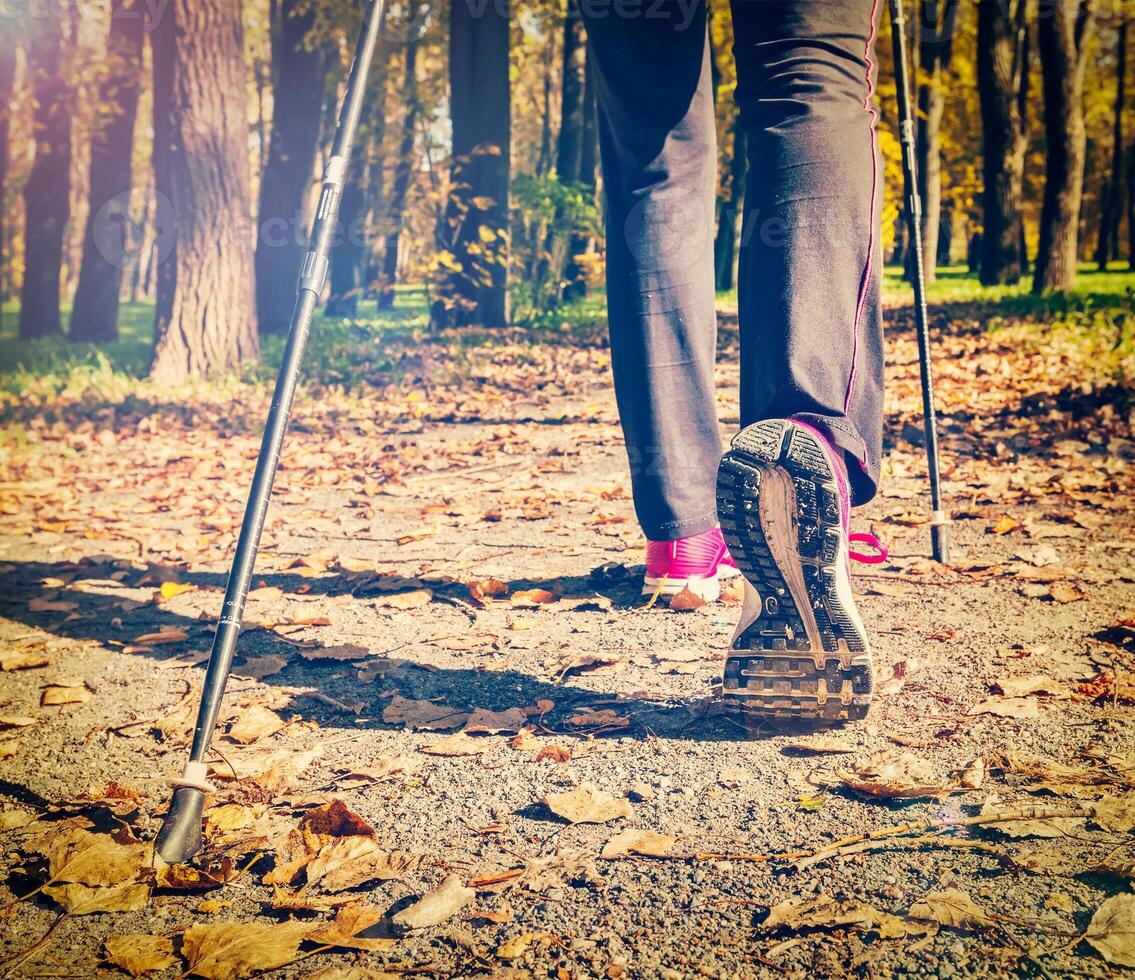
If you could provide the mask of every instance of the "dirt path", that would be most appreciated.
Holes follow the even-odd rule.
[[[1130,909],[1135,813],[1135,646],[1130,403],[1107,347],[1076,330],[1007,322],[984,334],[981,309],[957,308],[940,373],[956,565],[942,570],[928,561],[913,340],[899,323],[892,332],[886,490],[856,520],[888,541],[891,563],[856,576],[884,690],[868,722],[815,736],[769,728],[748,737],[704,699],[737,614],[729,601],[689,612],[642,608],[634,566],[642,562],[602,343],[565,336],[489,347],[407,344],[394,379],[372,376],[349,390],[320,386],[298,408],[254,593],[227,703],[233,731],[218,740],[207,866],[222,885],[129,872],[143,892],[109,902],[129,910],[64,918],[48,941],[11,967],[18,976],[94,976],[107,969],[106,937],[134,933],[168,938],[193,963],[194,925],[329,921],[336,903],[360,900],[375,920],[370,951],[327,949],[327,938],[307,940],[276,976],[367,977],[407,971],[570,977],[844,975],[1105,975],[1113,968],[1080,936],[1109,895]],[[54,878],[75,888],[113,887],[122,877],[61,873],[60,834],[151,840],[183,752],[266,396],[247,388],[171,402],[140,386],[6,406],[0,583],[0,784],[5,903]],[[5,909],[0,956],[20,957],[82,900],[56,889]],[[387,918],[453,873],[477,895],[442,924],[403,934]],[[340,838],[372,839],[330,801],[339,800],[373,828],[385,865],[314,855]],[[587,786],[609,794],[607,822],[571,824],[552,813],[588,795]],[[782,857],[921,820],[932,825],[813,859]],[[735,370],[720,371],[723,429],[736,427]],[[1097,947],[1133,949],[1097,918]],[[212,968],[198,956],[201,975],[237,975],[225,953]],[[725,330],[722,364],[735,363],[735,336]],[[187,969],[175,952],[161,976]]]

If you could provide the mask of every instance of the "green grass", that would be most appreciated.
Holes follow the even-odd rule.
[[[1135,313],[1135,274],[1117,266],[1103,273],[1084,264],[1071,293],[1038,297],[1030,294],[1028,278],[1013,286],[983,287],[965,267],[942,267],[928,290],[929,304],[995,325],[1005,317],[1022,317],[1067,325],[1118,337],[1117,345],[1130,346]],[[0,328],[0,392],[11,397],[29,391],[48,396],[54,392],[116,388],[143,380],[149,363],[153,313],[152,303],[122,305],[119,340],[107,345],[73,344],[61,336],[28,343],[16,339],[17,306],[7,303]],[[404,286],[397,289],[395,310],[379,312],[372,300],[361,304],[358,318],[347,321],[316,316],[305,364],[304,377],[318,384],[350,387],[361,382],[379,383],[398,379],[401,355],[428,339],[428,296],[421,286]],[[605,329],[605,296],[600,292],[554,312],[533,317],[522,328],[533,343],[565,341],[594,336]],[[237,377],[216,380],[212,383],[266,382],[274,375],[282,355],[284,337],[263,337],[261,360]],[[899,268],[887,267],[884,276],[884,301],[889,305],[908,305],[914,297]],[[461,349],[490,345],[499,340],[499,330],[465,330],[446,334],[444,342],[458,345],[456,361],[461,362]],[[717,294],[720,304],[736,303],[736,291]]]

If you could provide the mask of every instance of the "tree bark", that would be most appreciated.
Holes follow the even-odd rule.
[[[378,309],[383,310],[393,309],[395,298],[395,286],[398,274],[401,229],[413,166],[414,141],[419,109],[417,90],[417,40],[409,40],[405,49],[405,96],[406,106],[403,121],[393,185],[387,215],[389,227],[385,240],[381,287],[378,298]]]
[[[431,312],[434,327],[474,325],[500,326],[508,323],[507,273],[510,140],[510,113],[509,66],[510,20],[506,4],[485,4],[472,0],[452,0],[449,45],[450,106],[452,122],[452,185],[439,237],[447,268]]]
[[[724,201],[720,210],[715,248],[715,288],[720,291],[728,291],[735,287],[735,271],[737,263],[737,248],[748,171],[747,150],[747,139],[739,121],[739,113],[735,113],[732,125],[733,146],[729,166],[729,181],[728,196]]]
[[[0,99],[0,323],[2,323],[2,305],[8,299],[9,280],[8,276],[10,247],[8,225],[8,209],[11,115],[10,98]],[[16,45],[10,42],[0,47],[0,92],[11,93],[14,88],[16,64]]]
[[[341,204],[338,234],[330,256],[330,293],[324,315],[334,318],[352,318],[358,315],[358,303],[365,290],[369,262],[371,255],[370,232],[382,203],[384,170],[383,145],[385,130],[385,109],[387,70],[387,58],[381,51],[376,59],[377,64],[370,80],[368,96],[360,122],[360,136]]]
[[[1128,21],[1124,21],[1119,25],[1117,38],[1116,91],[1113,118],[1113,139],[1111,169],[1101,196],[1101,220],[1095,259],[1100,270],[1105,270],[1109,261],[1118,257],[1119,231],[1123,207],[1123,115],[1125,104]]]
[[[60,287],[65,232],[70,212],[71,118],[73,108],[64,53],[62,19],[58,15],[28,19],[31,36],[27,41],[28,70],[34,98],[33,131],[36,148],[34,164],[24,188],[25,216],[25,261],[18,329],[19,339],[24,340],[61,334]]]
[[[308,50],[304,42],[315,18],[314,6],[304,0],[283,0],[275,9],[272,31],[274,109],[267,162],[261,179],[255,261],[257,314],[261,334],[281,334],[288,330],[295,299],[297,278],[307,244],[304,204],[310,194],[319,139],[329,55],[325,46]]]
[[[946,101],[943,73],[949,65],[960,4],[958,0],[922,0],[919,49],[918,123],[916,133],[916,169],[923,209],[922,230],[925,280],[931,282],[935,280],[941,215],[942,178],[940,140],[941,124]]]
[[[155,175],[158,192],[171,202],[177,235],[171,254],[160,265],[151,379],[163,384],[182,384],[192,375],[208,376],[234,370],[258,355],[253,264],[249,238],[251,206],[243,35],[240,6],[224,0],[171,0],[155,31],[155,67],[168,56],[170,62],[155,72]]]
[[[1087,48],[1092,28],[1093,14],[1091,0],[1054,0],[1051,9],[1042,9],[1037,32],[1042,68],[1046,141],[1046,175],[1041,217],[1039,243],[1032,288],[1034,293],[1069,290],[1074,283],[1076,272],[1079,217],[1082,197],[1086,141],[1082,100]]]
[[[134,130],[141,83],[145,12],[141,4],[131,0],[117,0],[112,6],[104,77],[98,95],[100,109],[113,114],[92,136],[89,176],[89,211],[86,224],[78,285],[74,299],[69,336],[72,341],[108,342],[116,339],[122,279],[134,249],[138,247],[131,218],[132,158]]]
[[[1022,231],[1021,204],[1027,135],[1022,95],[1027,92],[1028,66],[1028,32],[1026,20],[1026,0],[1013,0],[1012,6],[1004,0],[978,0],[977,74],[983,136],[983,212],[984,228],[981,239],[980,280],[985,285],[1014,283],[1023,275],[1024,265],[1020,244]]]
[[[587,77],[586,41],[577,1],[569,0],[563,35],[563,63],[561,97],[561,124],[557,139],[556,172],[560,181],[566,183],[579,181],[581,171],[584,130],[585,97]]]
[[[593,70],[588,61],[584,99],[584,114],[579,183],[589,190],[593,201],[597,185],[596,174],[598,163],[598,119]],[[581,259],[591,246],[592,236],[584,231],[577,231],[573,235],[569,245],[567,262],[564,274],[565,284],[563,298],[568,302],[580,299],[587,294],[586,270]]]

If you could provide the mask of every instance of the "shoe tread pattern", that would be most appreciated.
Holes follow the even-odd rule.
[[[717,491],[719,514],[725,539],[736,564],[764,601],[761,614],[736,640],[726,659],[721,688],[726,706],[744,718],[832,722],[863,718],[867,712],[873,686],[868,644],[837,594],[835,570],[840,530],[840,496],[828,457],[810,432],[781,419],[750,425],[735,437],[720,466]],[[809,605],[799,610],[761,524],[759,505],[762,479],[768,479],[770,467],[778,467],[790,476],[796,499],[796,549],[800,557]],[[807,626],[813,624],[823,649],[813,650]]]

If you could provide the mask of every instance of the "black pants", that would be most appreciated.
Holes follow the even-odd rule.
[[[879,476],[882,430],[882,330],[879,285],[881,173],[875,141],[873,44],[878,13],[870,0],[732,0],[738,80],[736,99],[748,141],[749,169],[740,254],[741,424],[788,416],[822,427],[844,453],[855,504],[873,496]],[[704,0],[580,0],[596,73],[607,212],[608,304],[616,391],[631,468],[636,512],[648,538],[671,541],[716,525],[714,483],[721,449],[714,383],[716,332],[713,257],[717,152],[710,62]]]

